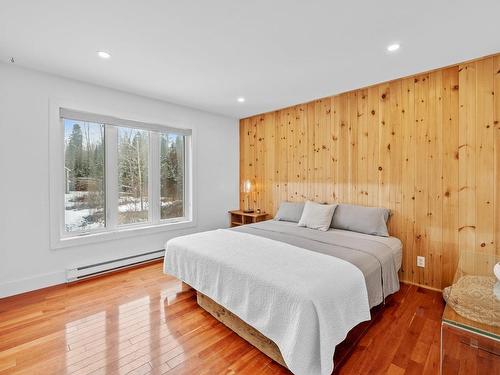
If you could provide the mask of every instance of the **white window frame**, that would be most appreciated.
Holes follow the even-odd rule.
[[[194,195],[194,163],[194,131],[188,127],[160,125],[151,121],[144,121],[128,120],[126,115],[115,114],[111,116],[107,115],[99,115],[95,113],[108,113],[101,108],[78,105],[53,100],[50,105],[49,124],[50,194],[50,241],[52,249],[57,249],[119,239],[134,236],[195,227],[196,221]],[[64,173],[64,122],[62,117],[97,123],[105,124],[105,161],[106,227],[85,232],[67,233],[65,227],[64,188],[65,184]],[[148,222],[117,225],[118,205],[117,126],[149,130],[149,155],[148,162],[149,174],[149,203]],[[160,133],[172,133],[184,135],[184,217],[165,220],[161,220],[160,200]],[[117,181],[114,184],[108,181]]]

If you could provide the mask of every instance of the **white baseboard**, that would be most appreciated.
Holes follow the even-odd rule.
[[[65,276],[66,276],[64,271],[60,271],[62,272],[57,272],[38,275],[33,277],[25,278],[17,280],[10,281],[0,284],[0,298],[2,298],[43,288],[59,284],[62,284],[66,282]]]

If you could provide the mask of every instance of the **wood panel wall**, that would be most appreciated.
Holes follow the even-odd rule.
[[[254,179],[257,187],[251,202],[253,206],[274,215],[281,201],[302,201],[308,199],[320,202],[341,202],[390,208],[393,213],[389,223],[390,234],[403,240],[403,264],[400,276],[402,280],[441,290],[452,282],[459,257],[469,259],[472,268],[492,269],[495,254],[500,254],[500,54],[478,60],[329,97],[240,120],[240,179]],[[416,255],[426,256],[426,268],[416,267]]]

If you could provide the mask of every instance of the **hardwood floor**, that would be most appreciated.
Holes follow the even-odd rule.
[[[289,374],[288,371],[258,351],[197,306],[195,291],[180,292],[181,282],[162,274],[160,262],[146,266],[67,286],[63,285],[0,300],[0,374],[138,374]],[[338,374],[437,374],[439,367],[440,318],[444,307],[440,293],[404,284],[387,305],[385,310],[357,345],[353,353],[340,369]]]

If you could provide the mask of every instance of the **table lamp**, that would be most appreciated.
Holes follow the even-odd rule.
[[[242,191],[245,195],[243,212],[246,213],[252,213],[255,211],[254,210],[250,208],[249,199],[250,195],[254,190],[254,185],[253,181],[249,179],[245,179],[243,182],[242,187]]]

